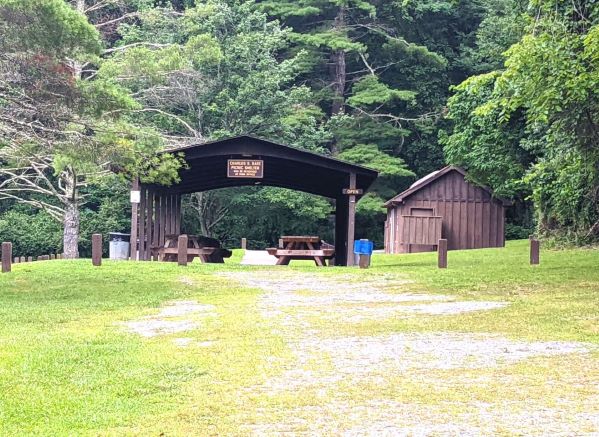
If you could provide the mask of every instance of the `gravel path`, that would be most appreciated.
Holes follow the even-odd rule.
[[[172,301],[161,309],[158,314],[145,317],[139,320],[125,322],[125,326],[128,331],[147,338],[189,331],[196,329],[199,325],[199,321],[203,318],[216,316],[215,310],[215,306],[201,304],[195,301]],[[175,343],[181,346],[185,346],[188,344],[187,339],[174,339]]]
[[[277,269],[276,271],[228,272],[221,275],[244,285],[265,290],[260,302],[261,314],[278,322],[282,336],[291,349],[294,359],[281,374],[259,386],[248,388],[248,395],[260,393],[270,398],[287,400],[278,405],[275,401],[258,412],[258,417],[242,431],[255,435],[426,436],[433,435],[475,436],[490,435],[599,435],[599,382],[595,377],[599,370],[592,353],[597,351],[596,346],[574,342],[537,342],[515,341],[497,335],[448,332],[419,333],[415,332],[356,336],[330,335],[339,324],[395,318],[450,316],[474,311],[493,311],[506,307],[506,302],[463,301],[454,296],[402,293],[400,289],[408,283],[395,275],[357,281],[352,275],[334,276]],[[564,365],[590,368],[588,380],[580,380],[580,375],[566,371],[542,377],[517,365],[542,365],[547,360],[557,360]]]

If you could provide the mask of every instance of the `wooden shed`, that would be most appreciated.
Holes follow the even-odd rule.
[[[385,247],[387,253],[406,253],[431,251],[436,250],[437,241],[442,238],[447,239],[449,250],[497,247],[505,246],[505,209],[510,203],[494,197],[490,189],[472,184],[466,180],[466,172],[457,166],[449,166],[424,177],[413,184],[410,188],[394,197],[385,204],[388,214],[385,226]]]

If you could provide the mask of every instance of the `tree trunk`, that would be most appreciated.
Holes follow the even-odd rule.
[[[64,259],[75,259],[79,258],[78,242],[80,226],[80,212],[76,203],[70,203],[66,205],[63,224],[64,231],[63,232],[63,241]]]
[[[344,114],[345,104],[346,72],[346,54],[344,50],[335,50],[331,56],[331,64],[333,99],[331,111],[331,115]],[[340,7],[334,23],[334,30],[341,31],[345,26],[346,7]]]

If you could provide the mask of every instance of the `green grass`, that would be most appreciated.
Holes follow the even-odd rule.
[[[508,242],[506,249],[495,249],[449,252],[449,268],[445,270],[435,268],[435,254],[428,253],[405,256],[374,256],[375,268],[370,270],[368,274],[373,274],[377,271],[404,272],[416,282],[409,287],[415,291],[421,290],[433,293],[452,294],[473,300],[493,300],[506,301],[511,304],[503,310],[467,314],[450,317],[420,317],[407,322],[405,329],[453,330],[475,332],[497,332],[517,338],[590,341],[599,344],[599,250],[584,249],[580,250],[543,251],[540,266],[529,265],[527,241]]]
[[[269,355],[284,356],[285,346],[271,331],[271,327],[259,317],[255,308],[257,291],[240,289],[201,271],[200,265],[185,269],[169,264],[148,263],[138,264],[105,262],[101,268],[92,268],[89,261],[58,261],[14,266],[13,274],[0,276],[0,435],[42,434],[59,435],[105,432],[116,426],[140,424],[160,431],[161,424],[150,419],[175,413],[187,396],[193,396],[197,429],[226,426],[226,420],[214,425],[214,419],[236,406],[236,389],[259,382],[266,362],[262,358]],[[154,313],[163,302],[176,299],[194,299],[217,307],[218,317],[205,322],[200,329],[181,335],[201,341],[215,341],[215,346],[205,348],[200,355],[195,349],[188,350],[172,345],[173,335],[147,340],[125,332],[120,323]],[[199,285],[187,285],[179,280],[183,276]],[[194,386],[193,394],[185,394]]]
[[[316,403],[321,395],[308,390],[299,397],[279,398],[244,391],[281,372],[291,358],[275,320],[263,320],[256,303],[261,291],[244,288],[212,274],[229,270],[273,269],[238,266],[243,252],[237,250],[226,265],[192,265],[185,268],[166,263],[105,262],[101,268],[93,268],[89,260],[41,262],[15,265],[11,274],[0,275],[0,435],[176,435],[236,434],[240,423],[251,423],[259,410],[276,404],[293,406]],[[506,249],[449,252],[449,269],[437,270],[435,254],[374,255],[372,268],[365,270],[337,268],[319,269],[303,264],[282,269],[321,275],[350,275],[357,281],[364,279],[383,281],[390,292],[426,292],[456,295],[467,299],[508,301],[510,305],[503,310],[439,317],[423,316],[380,320],[332,326],[321,320],[310,321],[329,336],[382,334],[392,332],[443,331],[499,333],[513,338],[586,341],[599,344],[599,250],[542,251],[541,266],[529,266],[527,241],[509,243]],[[215,306],[219,317],[201,319],[199,328],[189,332],[145,339],[124,331],[122,323],[156,313],[161,305],[172,300],[194,300]],[[420,399],[432,388],[399,381],[387,387],[340,387],[337,396],[366,400],[372,391],[402,387],[401,400]],[[538,372],[559,375],[559,368],[568,365],[563,359],[549,358],[515,366],[512,370],[533,382]],[[471,390],[474,399],[486,403],[492,391],[508,399],[516,393],[498,385]],[[204,348],[182,348],[174,345],[172,339],[179,336],[214,344]],[[584,376],[586,370],[572,362],[568,374]],[[540,385],[538,391],[529,395],[542,397],[553,389]],[[597,377],[595,365],[585,376]],[[445,399],[440,393],[431,401]],[[327,368],[326,361],[314,365]]]

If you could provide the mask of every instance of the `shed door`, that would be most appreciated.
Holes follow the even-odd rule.
[[[436,242],[440,238],[442,223],[439,218],[435,217],[435,213],[434,208],[418,207],[411,207],[409,210],[411,215],[404,218],[404,224],[407,228],[406,230],[407,234],[405,240],[408,253],[417,252],[428,252],[436,250],[436,245],[428,244],[423,244],[423,241],[431,241],[431,237]],[[416,217],[426,217],[431,219],[416,219]]]

